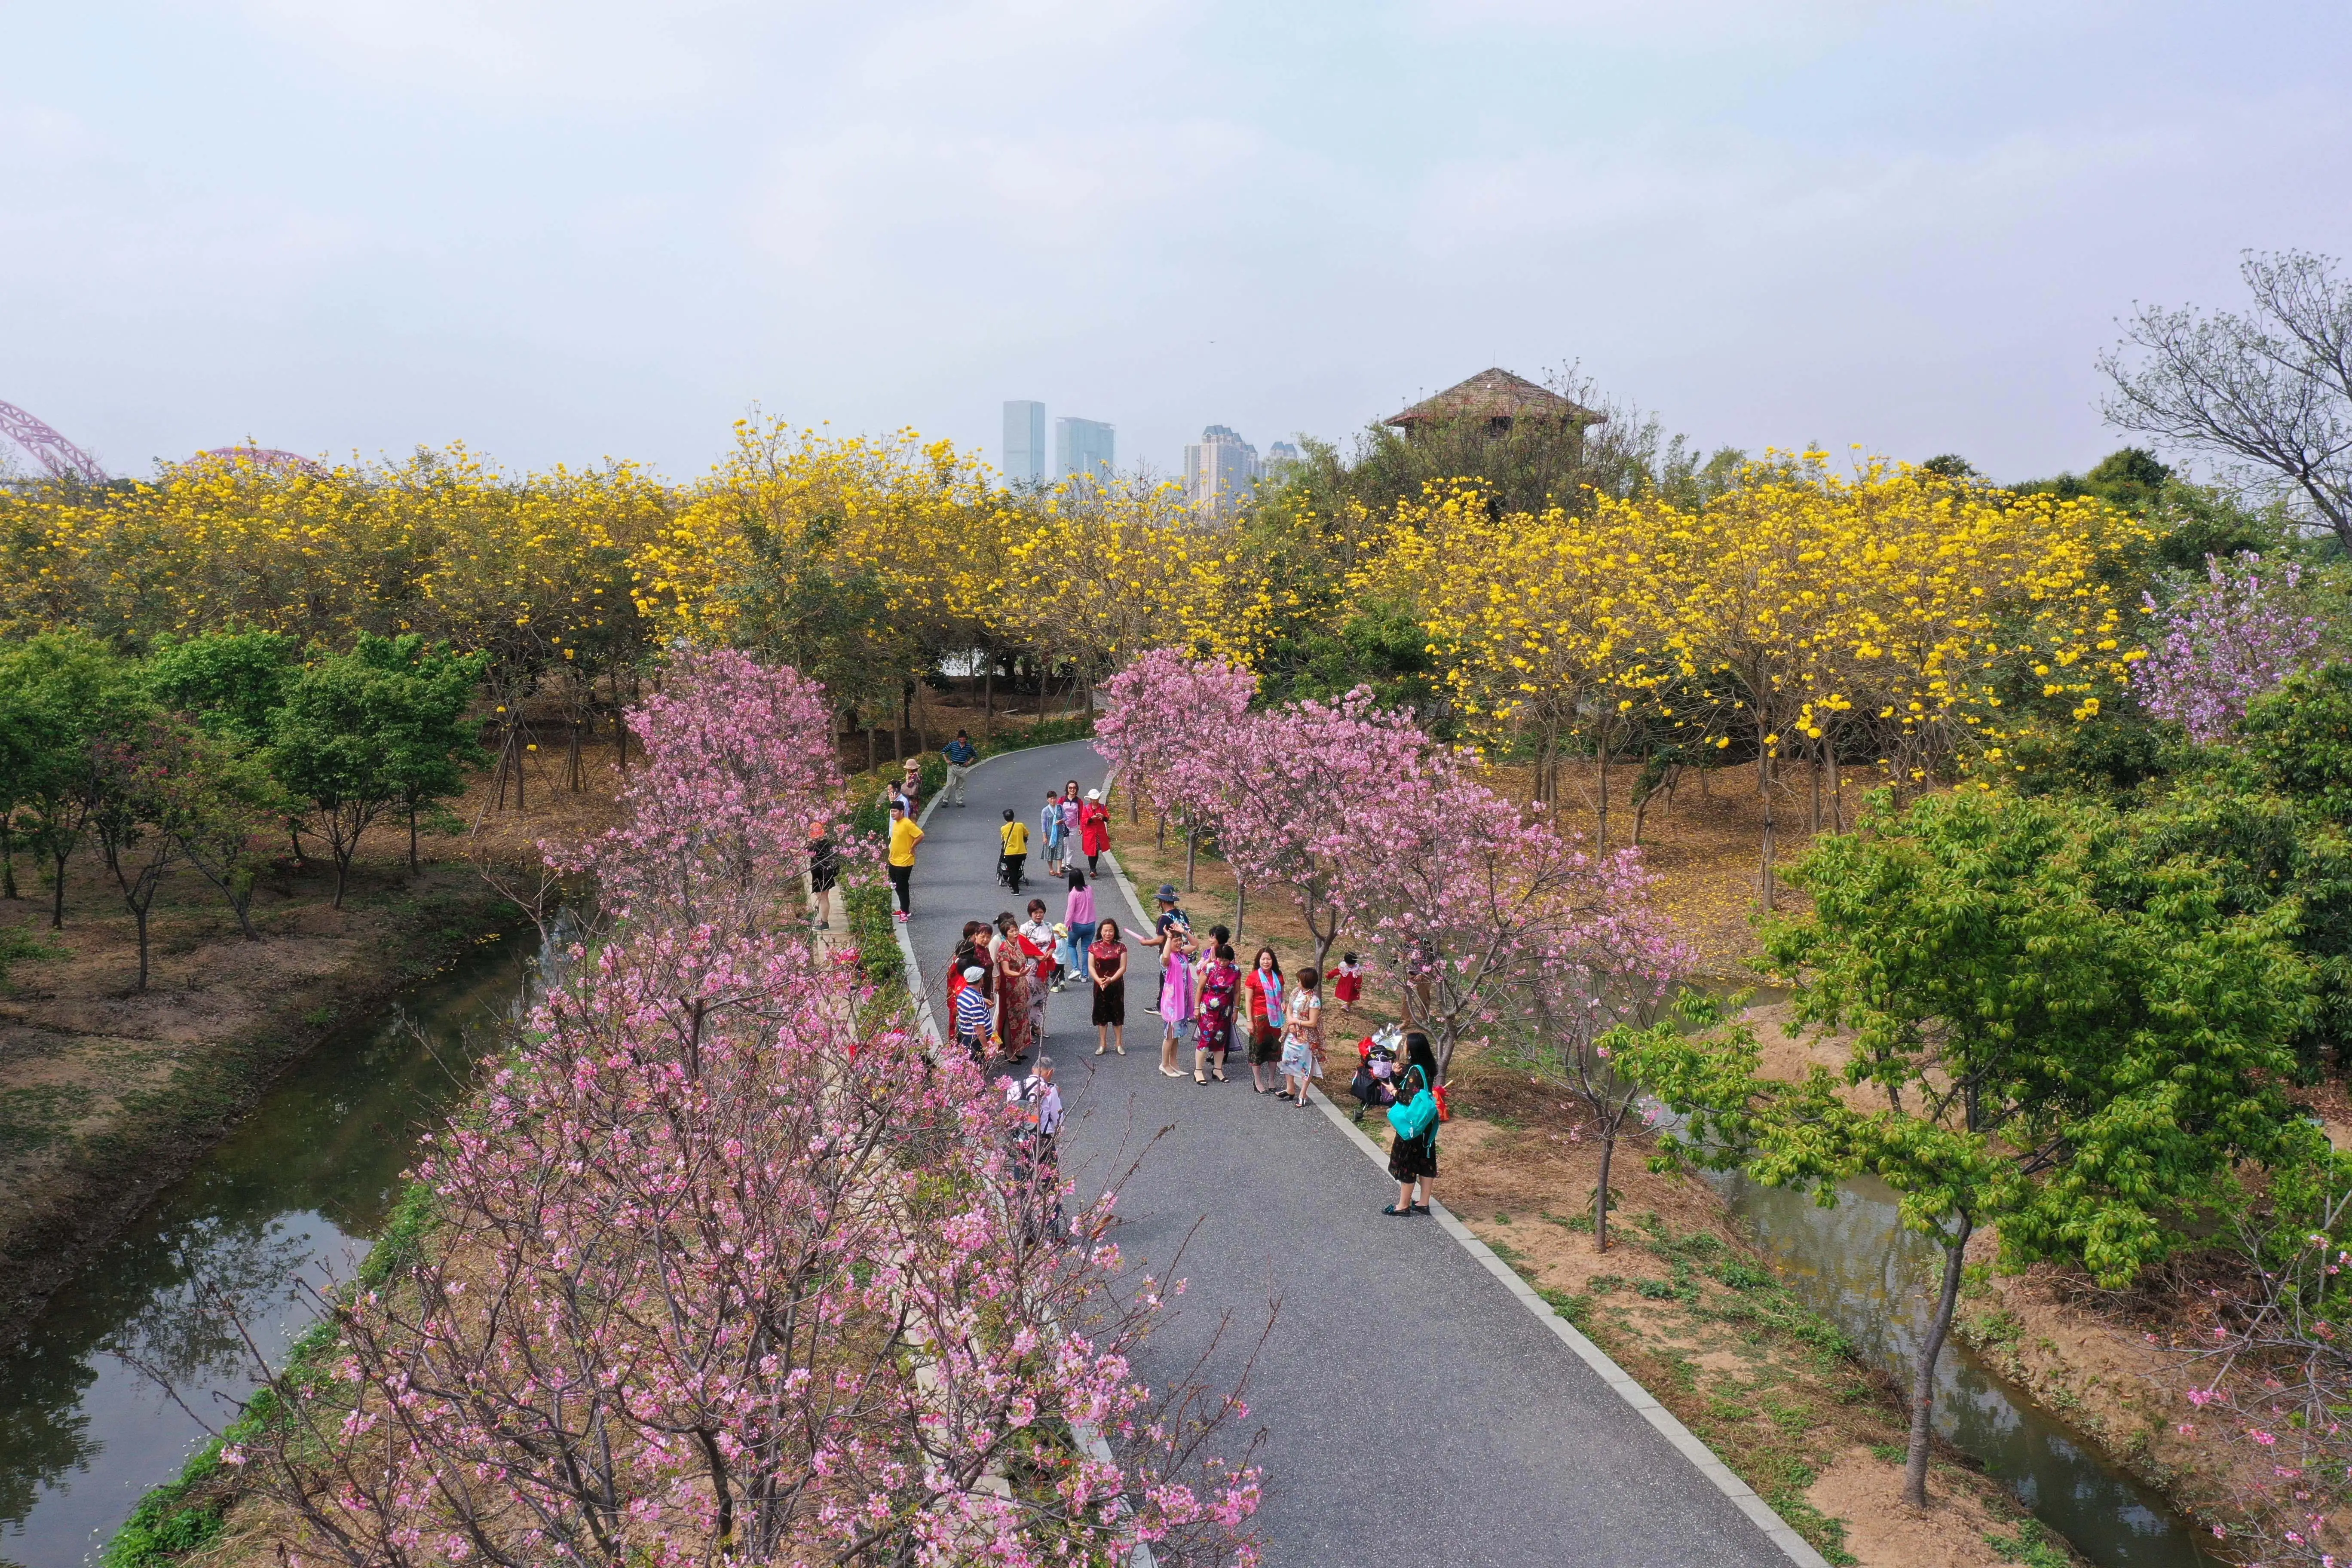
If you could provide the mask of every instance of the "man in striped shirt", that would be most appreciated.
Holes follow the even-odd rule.
[[[992,1014],[988,996],[982,984],[987,972],[977,963],[963,970],[964,985],[957,993],[953,1008],[955,1039],[978,1061],[984,1060],[988,1054]]]

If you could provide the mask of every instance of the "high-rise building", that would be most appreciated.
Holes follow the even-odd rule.
[[[1075,417],[1061,417],[1055,420],[1056,478],[1084,477],[1093,479],[1108,479],[1116,470],[1115,426],[1108,423]]]
[[[1188,503],[1196,510],[1213,514],[1223,511],[1244,498],[1264,471],[1255,449],[1230,427],[1215,424],[1205,428],[1201,441],[1184,447],[1184,483]]]
[[[1046,471],[1045,405],[1034,400],[1007,400],[1003,405],[1004,435],[1002,465],[1007,483],[1038,482],[1044,479]]]

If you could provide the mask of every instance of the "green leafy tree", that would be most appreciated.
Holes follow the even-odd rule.
[[[184,640],[161,638],[142,667],[142,682],[159,708],[193,716],[208,731],[228,735],[250,746],[265,745],[270,738],[271,714],[282,704],[299,667],[299,647],[293,638],[265,631],[213,634]]]
[[[464,765],[478,758],[478,730],[461,717],[488,662],[483,655],[459,656],[427,647],[416,635],[384,639],[362,633],[352,653],[318,658],[301,670],[272,719],[271,768],[283,787],[310,809],[319,831],[327,839],[336,869],[335,908],[341,908],[353,857],[365,832],[387,811],[404,806],[412,815],[411,854],[415,853],[414,814],[462,787]]]
[[[88,773],[89,795],[89,819],[107,869],[134,921],[138,955],[137,990],[145,991],[150,980],[150,922],[152,907],[169,871],[181,856],[181,840],[163,828],[165,813],[162,791],[157,731],[169,726],[151,720],[137,728],[99,737],[92,743]]]
[[[2238,1163],[2308,1159],[2312,1134],[2284,1099],[2293,1038],[2310,1011],[2310,969],[2291,949],[2292,910],[2231,914],[2225,889],[2196,855],[2154,861],[2137,853],[2120,817],[2094,807],[1977,795],[1925,799],[1899,817],[1882,792],[1852,835],[1824,839],[1794,873],[1815,901],[1811,917],[1769,930],[1771,961],[1799,980],[1796,1026],[1852,1032],[1843,1077],[1819,1068],[1796,1083],[1759,1079],[1753,1035],[1735,1028],[1706,1043],[1656,1030],[1634,1057],[1653,1089],[1690,1121],[1666,1151],[1833,1199],[1836,1182],[1867,1171],[1900,1193],[1902,1223],[1943,1249],[1914,1371],[1906,1500],[1923,1507],[1936,1371],[1956,1309],[1966,1247],[1977,1228],[1997,1223],[2005,1268],[2046,1259],[2081,1268],[2115,1288],[2191,1239],[2200,1223],[2241,1203]]]
[[[458,655],[445,646],[429,646],[417,635],[391,638],[362,637],[353,655],[397,683],[400,700],[386,725],[388,768],[406,816],[409,869],[419,869],[418,838],[420,816],[447,814],[437,803],[463,792],[467,772],[491,761],[480,743],[481,722],[467,716],[487,671],[488,655]]]
[[[144,710],[144,700],[124,661],[97,641],[77,633],[44,634],[0,655],[0,815],[5,816],[10,853],[18,836],[49,864],[52,884],[51,927],[61,930],[67,910],[67,864],[85,840],[107,782],[95,768],[101,740],[124,733]]]
[[[150,802],[154,826],[174,845],[178,854],[224,896],[246,940],[259,941],[249,913],[264,858],[256,847],[265,831],[289,817],[296,807],[270,773],[262,753],[179,721],[158,721],[148,728],[139,761],[142,789]]]

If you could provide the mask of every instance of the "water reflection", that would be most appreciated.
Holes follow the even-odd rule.
[[[2218,1568],[2184,1523],[2150,1490],[2110,1466],[2021,1394],[2015,1394],[1966,1347],[1954,1340],[1942,1359],[1936,1403],[1937,1430],[2010,1487],[2023,1504],[2103,1568]],[[1927,1308],[1924,1283],[1940,1268],[1940,1254],[1928,1241],[1899,1226],[1896,1194],[1872,1177],[1849,1182],[1833,1209],[1735,1173],[1713,1178],[1800,1298],[1851,1334],[1864,1357],[1908,1380],[1912,1354],[1925,1330]]]
[[[452,1102],[493,1024],[519,995],[532,948],[519,938],[495,945],[459,972],[420,988],[381,1024],[338,1037],[289,1072],[247,1121],[60,1292],[24,1342],[0,1357],[0,1562],[27,1568],[73,1568],[92,1557],[147,1489],[175,1475],[189,1451],[227,1419],[250,1389],[246,1352],[217,1315],[195,1310],[199,1298],[233,1297],[258,1349],[274,1357],[310,1321],[303,1292],[349,1276],[386,1216],[423,1124]]]

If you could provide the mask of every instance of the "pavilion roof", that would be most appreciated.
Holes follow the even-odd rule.
[[[1461,418],[1517,420],[1524,418],[1592,424],[1606,422],[1606,415],[1587,408],[1497,366],[1484,371],[1457,384],[1413,405],[1382,422],[1389,426],[1409,428],[1420,424],[1446,422]]]

